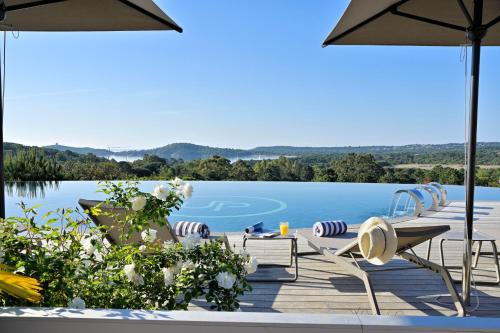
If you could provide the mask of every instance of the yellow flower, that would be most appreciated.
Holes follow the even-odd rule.
[[[24,299],[29,301],[33,303],[38,303],[41,299],[41,294],[38,292],[43,289],[40,287],[39,282],[35,279],[11,273],[3,270],[6,266],[0,265],[0,293],[4,292],[12,296]]]

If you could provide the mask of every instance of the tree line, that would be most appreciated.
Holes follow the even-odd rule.
[[[6,180],[15,181],[76,180],[170,179],[177,177],[194,180],[282,181],[327,182],[400,183],[424,183],[430,181],[435,181],[445,184],[463,184],[464,170],[439,165],[429,170],[415,168],[399,169],[387,166],[383,161],[378,161],[374,155],[349,153],[342,156],[336,156],[327,161],[323,159],[315,161],[309,157],[299,158],[289,158],[282,156],[273,160],[248,161],[238,160],[232,163],[229,159],[220,156],[190,161],[163,158],[153,155],[146,155],[141,159],[131,162],[110,160],[90,154],[85,155],[77,154],[68,151],[48,154],[36,149],[19,150],[14,154],[5,155],[5,172]],[[500,169],[477,169],[477,185],[500,187]]]

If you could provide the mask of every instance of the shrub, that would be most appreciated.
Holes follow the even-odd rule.
[[[187,309],[189,303],[194,299],[204,298],[213,309],[231,311],[239,308],[238,296],[251,289],[244,276],[255,270],[255,261],[246,254],[237,254],[225,248],[220,241],[201,243],[198,234],[189,235],[181,243],[161,242],[156,238],[156,231],[149,228],[149,221],[166,225],[166,218],[173,209],[179,209],[183,199],[190,196],[190,185],[179,182],[163,192],[157,188],[152,194],[140,192],[136,183],[104,183],[101,190],[110,196],[106,202],[131,209],[132,213],[125,218],[133,230],[142,231],[142,244],[115,245],[106,240],[106,228],[96,226],[77,209],[61,209],[39,216],[37,207],[27,207],[21,203],[23,216],[0,220],[0,263],[13,267],[19,273],[39,280],[42,288],[40,306],[47,307],[99,308],[164,309],[170,310]],[[30,303],[3,293],[0,297],[0,306],[22,306]],[[123,237],[129,237],[130,233],[123,233]]]

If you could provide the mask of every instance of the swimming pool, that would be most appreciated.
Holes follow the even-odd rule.
[[[192,183],[194,187],[193,197],[185,203],[181,210],[169,218],[172,223],[181,220],[201,221],[207,223],[213,231],[240,231],[249,225],[262,220],[268,228],[276,228],[280,221],[289,221],[291,228],[310,227],[315,221],[322,220],[341,219],[350,224],[360,223],[371,216],[387,214],[394,192],[402,188],[414,188],[416,185],[387,184],[329,183],[275,182],[197,181]],[[79,198],[102,199],[104,194],[96,193],[97,181],[65,181],[43,187],[30,183],[21,183],[16,186],[11,186],[7,191],[7,216],[18,215],[20,210],[16,203],[23,201],[29,205],[42,204],[40,212],[66,207],[76,207]],[[476,187],[476,200],[500,200],[500,188]],[[464,191],[462,186],[446,186],[449,200],[463,200]],[[139,186],[145,191],[151,191],[160,181],[143,181]]]

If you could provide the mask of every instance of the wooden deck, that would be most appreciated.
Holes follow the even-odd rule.
[[[253,284],[253,291],[241,297],[242,311],[263,312],[333,313],[348,314],[371,314],[369,305],[363,285],[360,280],[350,275],[321,255],[315,254],[299,257],[299,278],[296,282],[280,283],[261,282]],[[422,269],[378,272],[371,274],[374,288],[382,315],[431,315],[454,316],[456,312],[447,294],[447,290],[440,276],[428,270]],[[479,286],[473,288],[471,314],[475,316],[493,316],[500,317],[500,286]],[[403,222],[399,225],[413,225],[448,224],[455,230],[463,230],[464,202],[453,202],[440,211],[428,214],[415,220]],[[258,259],[260,263],[289,263],[289,243],[285,241],[256,241],[247,243],[247,250]],[[475,225],[476,229],[494,235],[500,240],[500,202],[476,202]],[[492,256],[480,258],[478,269],[473,272],[475,280],[494,280]],[[450,242],[445,245],[445,256],[447,264],[460,265],[462,260],[462,242]],[[260,268],[252,277],[283,277],[290,276],[291,269],[279,268]],[[228,237],[237,250],[242,246],[241,235],[233,234]],[[430,260],[439,263],[438,242],[434,241]],[[412,266],[412,264],[400,259],[395,259],[385,266]],[[299,252],[311,252],[304,239],[299,239]],[[427,250],[427,243],[416,248],[416,253],[424,257]],[[453,278],[460,279],[460,270],[452,272]],[[483,250],[488,250],[488,245],[484,244]],[[456,285],[459,291],[462,286]]]

